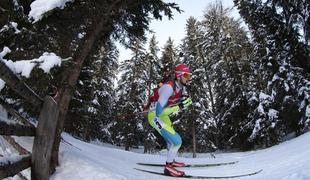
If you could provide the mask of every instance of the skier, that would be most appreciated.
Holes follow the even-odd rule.
[[[157,100],[155,104],[155,109],[154,109],[148,113],[148,121],[153,128],[157,130],[167,143],[167,148],[168,150],[167,154],[167,158],[164,173],[171,176],[184,176],[185,172],[175,169],[175,167],[182,167],[186,165],[184,163],[175,161],[175,158],[180,147],[182,143],[182,140],[180,136],[174,129],[171,121],[169,117],[170,114],[179,110],[188,108],[188,106],[192,104],[191,98],[183,98],[181,93],[185,91],[185,87],[191,76],[190,69],[184,64],[180,64],[175,67],[175,80],[164,83],[158,90],[158,95]],[[177,103],[177,105],[173,105]]]

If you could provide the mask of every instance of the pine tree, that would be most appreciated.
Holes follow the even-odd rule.
[[[309,14],[310,8],[310,4],[308,1],[304,0],[284,1],[277,0],[273,0],[270,4],[270,6],[274,9],[281,9],[282,12],[278,13],[283,17],[283,21],[287,27],[291,26],[303,33],[300,34],[304,39],[305,44],[309,44],[310,38],[310,18]]]
[[[187,87],[188,93],[194,102],[193,106],[189,108],[188,112],[183,114],[182,121],[182,131],[189,136],[183,137],[184,144],[192,144],[193,154],[194,158],[196,156],[196,152],[204,152],[208,150],[214,150],[214,143],[210,134],[212,134],[212,128],[214,124],[210,115],[211,113],[211,109],[209,106],[209,102],[208,89],[206,81],[206,70],[204,67],[204,57],[202,57],[199,51],[199,46],[200,42],[199,40],[200,32],[198,24],[199,23],[195,18],[191,17],[187,20],[186,29],[186,35],[182,42],[181,49],[183,53],[184,59],[184,63],[188,65],[193,72],[192,78]]]
[[[157,45],[158,43],[156,40],[156,38],[154,34],[149,41],[149,46],[147,54],[145,61],[146,65],[146,78],[145,82],[149,82],[147,84],[147,97],[152,96],[155,89],[158,88],[159,84],[162,79],[162,74],[161,69],[162,71],[162,65],[160,59],[158,58],[159,48]],[[155,150],[157,139],[157,133],[149,124],[145,116],[145,121],[143,122],[144,128],[145,126],[144,133],[144,144],[143,142],[144,148],[144,153],[150,152],[154,152]],[[147,102],[148,100],[144,101]]]
[[[120,72],[123,72],[120,80],[118,83],[117,94],[118,98],[116,104],[116,108],[118,115],[118,120],[113,128],[117,131],[114,136],[116,140],[119,144],[124,145],[127,151],[131,147],[139,145],[143,139],[142,133],[144,129],[144,127],[142,123],[144,119],[138,116],[125,116],[128,114],[136,113],[142,111],[142,107],[144,102],[146,98],[146,94],[147,84],[145,81],[145,72],[146,67],[144,61],[146,55],[145,51],[142,47],[144,43],[140,39],[136,39],[129,48],[133,52],[131,60],[125,60],[120,66]]]
[[[173,40],[169,37],[167,41],[164,46],[162,53],[161,60],[163,65],[162,74],[163,72],[162,77],[163,77],[162,82],[165,82],[174,78],[174,68],[176,64],[177,58],[176,51],[177,53],[177,51],[174,44]]]
[[[115,98],[114,87],[114,80],[116,79],[115,75],[117,66],[117,52],[113,43],[109,42],[103,45],[98,44],[98,48],[96,48],[97,53],[94,54],[87,63],[81,73],[79,78],[79,82],[70,104],[68,116],[65,125],[65,130],[82,139],[88,141],[97,139],[102,141],[111,142],[111,138],[109,133],[105,127],[109,124],[112,119],[112,111],[113,99]]]
[[[113,112],[114,111],[116,95],[115,90],[115,82],[117,78],[116,76],[118,67],[118,51],[116,47],[112,41],[108,41],[102,48],[101,46],[98,56],[94,58],[99,58],[95,62],[94,66],[96,67],[96,74],[94,78],[93,78],[96,84],[95,89],[94,105],[98,111],[96,119],[101,122],[100,126],[101,130],[100,130],[98,135],[103,142],[111,143],[112,139],[111,134],[109,130],[110,125],[115,121],[115,116]]]
[[[147,57],[147,62],[145,62],[149,64],[149,71],[148,69],[149,75],[149,90],[151,90],[155,87],[161,82],[162,78],[162,71],[161,71],[163,68],[162,62],[160,60],[158,56],[158,54],[160,50],[157,44],[159,44],[158,43],[154,34],[150,39],[149,43],[149,47]]]
[[[249,74],[249,59],[252,49],[245,32],[242,28],[239,21],[229,17],[229,9],[224,9],[221,2],[217,1],[216,3],[210,5],[206,11],[200,25],[202,33],[200,47],[202,56],[205,56],[205,64],[208,82],[212,82],[207,86],[211,89],[209,93],[211,102],[213,98],[212,112],[214,113],[215,129],[215,145],[220,148],[235,147],[239,147],[241,143],[236,143],[234,138],[238,133],[240,126],[239,124],[247,117],[248,107],[245,94],[244,93],[247,89],[248,75],[241,75],[244,74]]]
[[[94,119],[91,119],[91,113],[93,112],[88,111],[91,104],[92,97],[94,96],[94,90],[92,87],[91,81],[93,74],[93,70],[91,66],[89,60],[88,63],[84,67],[80,75],[79,80],[69,107],[69,110],[66,123],[67,123],[66,128],[67,130],[77,137],[81,137],[84,140],[89,141],[93,138],[90,138],[89,133],[91,129],[90,125],[92,124]]]
[[[252,112],[248,116],[249,118],[248,123],[244,124],[242,128],[248,140],[252,145],[257,144],[261,146],[269,146],[281,141],[282,138],[289,133],[294,132],[298,135],[302,131],[308,129],[309,125],[306,119],[308,119],[306,111],[309,101],[309,97],[305,96],[306,92],[309,88],[309,48],[299,39],[298,28],[298,21],[293,14],[299,11],[294,11],[297,1],[293,3],[289,3],[277,1],[271,1],[264,3],[257,1],[250,1],[234,0],[235,3],[244,19],[248,23],[254,38],[257,59],[259,63],[260,78],[265,82],[260,88],[252,92],[253,96],[249,99],[252,106]],[[282,8],[282,12],[277,10]],[[302,9],[307,10],[304,6]]]

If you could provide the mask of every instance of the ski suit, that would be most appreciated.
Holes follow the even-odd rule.
[[[177,154],[178,150],[181,146],[182,140],[180,136],[174,129],[171,121],[169,117],[170,114],[179,110],[180,109],[178,105],[170,106],[178,102],[182,96],[182,92],[184,92],[184,86],[172,81],[170,81],[161,86],[158,91],[159,97],[155,105],[155,109],[154,109],[148,113],[148,121],[151,126],[158,131],[158,132],[165,140],[167,144],[168,153],[167,154],[167,162],[172,162]]]

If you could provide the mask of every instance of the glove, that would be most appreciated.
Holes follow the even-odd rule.
[[[180,101],[182,102],[179,104],[180,109],[187,109],[190,104],[191,106],[192,102],[191,98],[186,98]]]
[[[147,111],[149,109],[150,105],[150,103],[146,104],[143,106],[143,111]]]

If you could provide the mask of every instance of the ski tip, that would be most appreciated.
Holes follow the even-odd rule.
[[[259,173],[263,171],[263,169],[261,169],[256,172]]]

